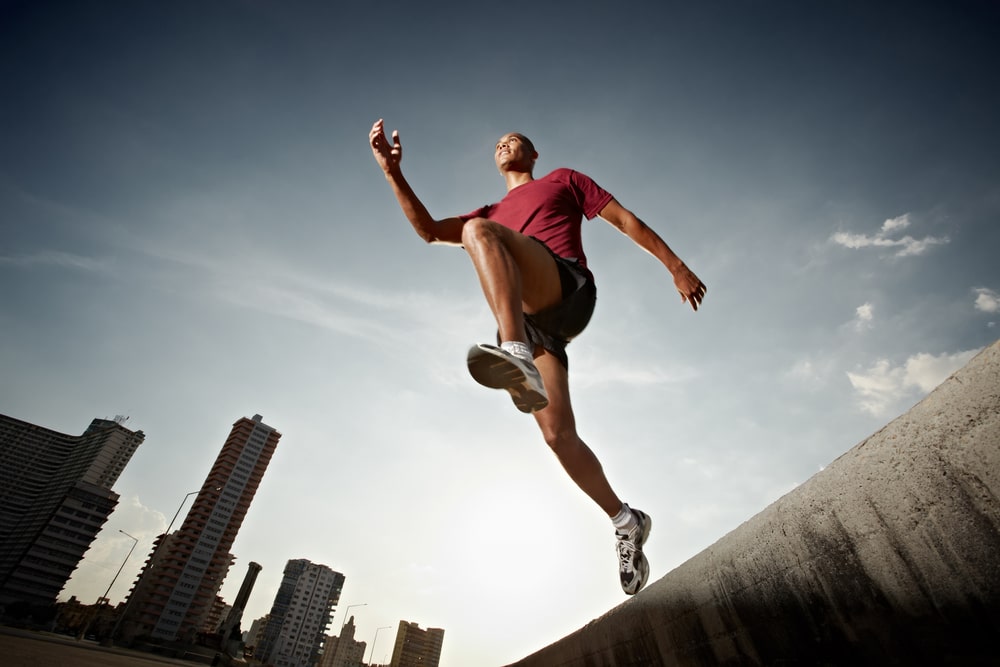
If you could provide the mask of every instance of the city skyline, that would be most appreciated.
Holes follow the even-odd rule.
[[[566,478],[534,423],[467,375],[468,346],[494,340],[496,327],[466,255],[458,248],[426,247],[411,231],[370,152],[366,136],[374,121],[400,131],[405,175],[434,217],[460,216],[505,194],[491,156],[497,138],[517,130],[531,138],[539,154],[535,174],[566,166],[585,173],[656,230],[708,285],[698,313],[679,302],[667,272],[600,219],[583,222],[584,246],[598,285],[597,308],[589,326],[568,348],[579,434],[597,453],[618,495],[654,519],[645,549],[656,582],[913,405],[1000,333],[1000,6],[984,2],[4,3],[0,9],[0,411],[64,433],[79,433],[95,417],[124,416],[147,436],[114,487],[119,503],[63,592],[93,602],[122,600],[158,535],[182,519],[237,416],[262,414],[283,433],[232,550],[234,573],[262,565],[243,618],[266,615],[288,558],[307,558],[348,575],[331,628],[355,615],[356,637],[370,644],[379,630],[405,617],[448,632],[440,665],[509,664],[574,631],[621,602],[613,528]],[[229,576],[220,593],[235,600],[242,577]],[[382,630],[374,654],[384,654],[389,630]]]
[[[204,530],[192,526],[204,526],[207,517],[216,517],[213,508],[225,494],[232,498],[230,510],[239,510],[242,518],[250,508],[250,504],[281,434],[272,427],[263,423],[262,415],[256,414],[252,418],[242,417],[236,421],[215,463],[210,469],[200,492],[190,492],[186,497],[197,494],[176,532],[170,532],[171,525],[181,516],[184,503],[176,511],[166,531],[157,536],[130,593],[138,592],[138,602],[131,600],[127,594],[121,602],[125,604],[119,609],[120,619],[115,624],[115,638],[129,641],[143,632],[134,628],[136,618],[142,616],[146,589],[156,585],[152,580],[146,581],[147,571],[160,571],[165,561],[173,559],[177,567],[186,569],[192,554],[179,556],[173,554],[178,540],[177,535],[187,529],[189,543],[202,543]],[[146,436],[142,431],[130,431],[122,426],[129,418],[123,415],[116,416],[114,420],[95,418],[81,436],[73,436],[54,431],[43,426],[27,423],[10,416],[0,415],[8,432],[4,440],[16,445],[20,432],[29,433],[31,442],[58,442],[62,456],[49,456],[54,459],[50,466],[65,467],[65,455],[72,447],[86,446],[94,452],[90,458],[100,459],[94,464],[87,466],[88,459],[73,451],[74,467],[86,466],[86,479],[111,486],[126,466],[131,455]],[[249,570],[234,600],[227,600],[217,595],[221,585],[211,590],[193,621],[188,624],[187,640],[191,641],[196,627],[213,612],[220,602],[240,605],[235,616],[231,608],[225,620],[230,629],[240,624],[242,614],[261,566],[251,560]],[[140,541],[129,534],[119,530],[133,540],[134,544],[106,592],[109,593]],[[306,570],[313,567],[328,570],[328,566],[311,564],[307,559],[290,559],[282,585],[288,587],[287,569],[293,562],[306,564]],[[258,448],[253,450],[250,459],[244,456],[246,446],[258,430],[261,434]],[[337,589],[331,611],[336,612],[344,575],[334,572]],[[238,532],[238,523],[234,528],[214,529],[216,537],[230,533],[229,545]],[[234,491],[229,488],[232,474],[241,470],[239,488]],[[434,629],[437,653],[439,657],[443,630]],[[213,559],[212,553],[225,546],[213,543],[205,555],[210,563]],[[228,553],[225,578],[230,573],[236,556]],[[156,638],[173,641],[179,638],[179,630]],[[57,600],[64,602],[77,596],[66,593],[64,588]],[[157,621],[145,629],[156,632],[163,617],[156,615]],[[109,598],[102,596],[95,603],[116,607]],[[410,622],[419,638],[422,634],[417,625]],[[353,641],[353,615],[348,625]],[[8,453],[7,470],[17,472],[17,468],[11,467]],[[345,615],[351,607],[362,607],[368,604],[348,605]],[[76,604],[89,605],[87,599],[80,599]],[[117,494],[108,488],[111,498],[117,498]],[[9,493],[12,489],[8,483],[4,488]],[[205,632],[209,632],[207,623],[201,629]],[[399,626],[402,630],[407,622],[401,621]],[[253,481],[252,487],[247,488],[246,483]],[[360,641],[359,646],[366,647],[366,642]],[[266,620],[269,616],[264,616],[256,621]],[[242,500],[241,496],[248,495],[248,500]],[[95,445],[101,445],[100,449],[94,450]],[[339,633],[331,636],[339,638]]]

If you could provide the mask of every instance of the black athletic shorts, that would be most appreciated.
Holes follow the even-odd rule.
[[[577,261],[561,257],[552,252],[543,242],[539,241],[550,253],[557,263],[562,290],[562,301],[556,305],[534,314],[525,314],[525,329],[531,344],[541,347],[555,355],[568,371],[568,359],[565,349],[567,344],[584,330],[591,318],[596,304],[596,288],[592,275]]]

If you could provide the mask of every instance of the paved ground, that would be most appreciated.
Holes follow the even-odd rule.
[[[194,665],[204,667],[203,663],[195,663],[117,648],[103,648],[93,642],[85,641],[78,642],[71,638],[41,633],[33,633],[0,627],[0,664],[4,667],[163,667],[167,665],[190,667]]]

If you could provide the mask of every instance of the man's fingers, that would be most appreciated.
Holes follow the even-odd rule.
[[[694,311],[697,311],[700,304],[703,299],[707,289],[701,281],[693,288],[687,291],[683,289],[678,289],[683,304],[685,302],[690,304]]]
[[[698,306],[698,302],[696,294],[687,294],[681,293],[682,302],[686,302],[689,303],[694,311],[697,311]]]
[[[397,130],[393,130],[392,135],[393,144],[392,145],[392,152],[396,157],[396,159],[400,159],[402,150],[399,134]]]
[[[389,143],[385,135],[383,119],[378,119],[373,125],[369,135],[372,149],[388,147]],[[398,132],[394,131],[393,134],[393,139],[398,145]]]

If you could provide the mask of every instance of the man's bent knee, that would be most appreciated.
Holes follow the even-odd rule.
[[[462,243],[467,248],[491,239],[499,238],[501,231],[506,229],[500,224],[485,218],[470,218],[464,225],[462,229]]]

